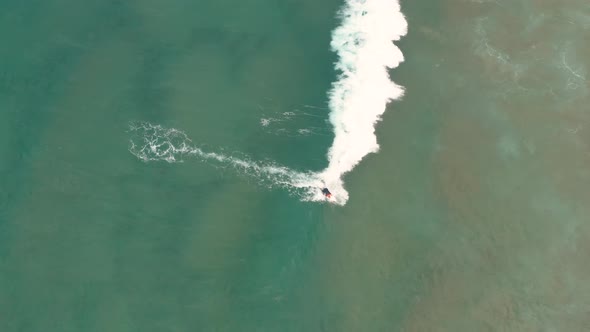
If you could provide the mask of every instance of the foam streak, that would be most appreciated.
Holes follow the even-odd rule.
[[[322,187],[321,179],[315,173],[307,172],[300,172],[270,163],[262,163],[223,154],[207,152],[196,146],[184,132],[173,128],[166,128],[160,125],[156,125],[146,122],[134,122],[129,125],[129,131],[132,135],[130,142],[129,151],[138,158],[146,162],[153,161],[166,161],[170,163],[182,162],[187,157],[194,157],[224,167],[228,166],[235,168],[237,172],[244,174],[257,179],[259,183],[271,187],[282,187],[306,201],[317,201],[323,198],[319,192]]]

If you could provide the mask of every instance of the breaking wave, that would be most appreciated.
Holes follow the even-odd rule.
[[[345,201],[349,194],[343,189],[342,176],[353,169],[367,154],[377,152],[379,148],[375,134],[375,125],[385,111],[387,102],[402,97],[404,90],[390,80],[388,69],[397,67],[404,59],[402,52],[391,42],[398,40],[407,33],[407,23],[400,9],[399,1],[393,0],[348,0],[340,13],[343,22],[333,33],[331,47],[340,56],[336,67],[341,73],[338,81],[334,82],[330,97],[330,120],[334,127],[335,138],[328,154],[329,164],[326,170],[320,175],[330,187],[338,188],[338,195],[344,196]]]
[[[193,156],[209,161],[233,166],[267,184],[286,188],[296,193],[305,200],[323,200],[318,187],[327,186],[333,194],[335,203],[344,205],[348,199],[348,193],[344,188],[342,177],[353,169],[367,154],[377,152],[379,148],[375,134],[375,125],[385,111],[387,103],[402,96],[404,89],[390,80],[388,69],[397,67],[404,59],[402,52],[392,42],[398,40],[407,33],[407,23],[401,11],[398,0],[347,0],[339,14],[342,24],[332,32],[331,48],[339,55],[336,68],[340,73],[329,94],[330,121],[334,128],[334,141],[328,153],[328,167],[320,172],[298,172],[285,167],[257,162],[202,150],[193,144],[183,132],[147,123],[134,123],[130,127],[135,136],[131,142],[130,152],[144,161],[163,160],[170,162],[178,161],[187,156]]]

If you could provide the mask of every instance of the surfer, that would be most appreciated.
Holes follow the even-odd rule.
[[[321,190],[325,197],[330,198],[332,197],[332,195],[330,191],[329,192],[328,188],[324,188]]]

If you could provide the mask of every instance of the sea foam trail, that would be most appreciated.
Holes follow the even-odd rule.
[[[316,201],[325,199],[318,190],[322,188],[322,182],[316,173],[308,172],[300,172],[270,163],[254,162],[246,159],[218,153],[208,152],[193,144],[192,140],[183,132],[177,129],[164,127],[146,122],[134,122],[129,124],[129,130],[131,134],[129,151],[138,158],[146,162],[153,161],[166,161],[170,163],[183,162],[186,157],[194,157],[221,167],[232,167],[238,172],[254,178],[261,184],[271,187],[281,187],[307,201]],[[333,202],[344,204],[333,199]]]
[[[341,25],[333,31],[331,46],[339,58],[335,68],[339,71],[339,78],[333,85],[329,95],[330,121],[334,128],[334,141],[328,153],[328,168],[319,172],[298,172],[288,168],[205,151],[194,145],[183,132],[147,123],[134,123],[130,127],[135,136],[131,141],[130,151],[143,161],[164,160],[171,162],[181,161],[184,156],[195,156],[207,161],[233,167],[271,186],[280,186],[298,194],[302,199],[316,201],[325,200],[319,189],[327,186],[333,194],[332,202],[343,205],[347,202],[349,195],[344,187],[342,177],[349,172],[369,153],[377,152],[379,148],[375,134],[375,125],[385,111],[387,103],[403,96],[403,88],[390,81],[388,69],[397,67],[404,59],[402,53],[392,42],[398,40],[407,33],[407,23],[401,11],[398,0],[347,0],[339,14],[342,20]]]
[[[399,1],[394,0],[347,0],[345,5],[339,13],[343,23],[333,32],[331,46],[340,58],[335,67],[340,73],[339,79],[334,83],[330,95],[330,120],[334,127],[335,139],[328,153],[329,166],[319,175],[338,198],[345,202],[348,198],[348,192],[343,188],[342,176],[353,169],[367,154],[377,152],[379,148],[375,134],[375,125],[385,111],[387,102],[402,97],[404,90],[390,80],[388,69],[397,67],[404,59],[402,52],[392,42],[398,40],[407,33],[407,23],[400,9]]]

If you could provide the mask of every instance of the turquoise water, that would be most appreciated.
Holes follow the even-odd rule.
[[[283,165],[294,171],[320,171],[329,165],[326,156],[334,137],[329,119],[328,92],[337,77],[335,53],[330,50],[331,33],[339,24],[336,14],[343,1],[157,1],[4,1],[0,21],[2,44],[0,58],[0,331],[581,331],[587,329],[590,308],[589,269],[585,262],[590,250],[587,199],[589,193],[588,64],[590,32],[590,9],[584,1],[473,1],[401,2],[410,30],[398,44],[406,61],[391,72],[393,80],[405,88],[405,97],[390,104],[376,130],[380,151],[369,155],[343,179],[350,198],[344,206],[306,201],[288,188],[261,183],[259,174],[186,154],[181,163],[143,162],[130,152],[130,123],[143,122],[181,130],[199,149],[256,163]]]

